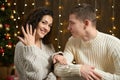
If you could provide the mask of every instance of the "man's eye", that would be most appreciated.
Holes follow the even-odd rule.
[[[49,27],[52,27],[52,25],[49,25]]]

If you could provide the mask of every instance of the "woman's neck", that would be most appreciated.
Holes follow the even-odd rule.
[[[42,48],[41,44],[42,40],[40,39],[36,39],[35,41],[35,45],[40,48]]]

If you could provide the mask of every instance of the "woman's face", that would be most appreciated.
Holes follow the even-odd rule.
[[[39,22],[37,27],[36,30],[36,37],[41,38],[43,38],[49,31],[50,33],[50,29],[51,27],[53,22],[53,18],[49,15],[47,15],[43,16],[43,17],[40,22]]]

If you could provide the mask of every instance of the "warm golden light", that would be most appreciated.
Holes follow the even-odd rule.
[[[59,14],[59,17],[61,17],[61,14]]]
[[[51,4],[47,1],[46,0],[45,5],[48,5]]]
[[[14,9],[13,11],[14,15],[16,12]]]
[[[59,44],[58,48],[60,49],[61,47]]]
[[[111,34],[114,36],[115,36],[115,34]]]
[[[114,6],[111,7],[114,8]]]
[[[55,38],[56,41],[59,39]]]
[[[9,3],[6,4],[9,6],[11,6],[11,4]]]
[[[27,6],[27,4],[23,5],[26,6]]]
[[[114,25],[113,27],[114,31],[116,28]]]
[[[99,17],[101,16],[96,16],[97,19],[101,18]]]
[[[15,32],[14,34],[15,38],[17,35]]]
[[[24,14],[24,12],[21,13]]]
[[[35,4],[36,3],[32,3],[33,7]]]
[[[59,6],[59,9],[62,9],[62,6]]]
[[[62,33],[64,31],[60,30],[58,30]]]
[[[60,25],[63,25],[63,23],[60,23]]]
[[[10,18],[13,19],[14,17],[15,16],[11,15]]]
[[[109,32],[111,33],[113,31],[110,30]]]
[[[16,5],[16,3],[13,4]]]
[[[3,26],[4,25],[0,24],[0,28],[3,28]]]
[[[114,22],[115,18],[114,17],[111,18]]]
[[[20,19],[20,17],[17,18]]]

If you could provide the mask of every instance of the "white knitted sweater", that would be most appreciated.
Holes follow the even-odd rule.
[[[71,37],[67,43],[66,46],[64,53],[64,55],[67,60],[69,65],[64,65],[56,64],[54,72],[57,73],[55,74],[62,77],[62,80],[85,80],[79,75],[81,74],[80,71],[81,64],[87,64],[93,66],[95,66],[95,71],[102,75],[102,80],[120,80],[120,40],[116,38],[113,36],[99,32],[98,31],[97,37],[95,39],[88,42],[81,41],[81,39]],[[77,64],[72,64],[73,60],[76,60],[76,63],[79,63]]]
[[[15,51],[14,61],[17,71],[19,75],[20,80],[56,80],[56,77],[51,73],[49,73],[53,70],[51,70],[52,62],[51,55],[53,54],[54,50],[51,50],[53,49],[49,46],[42,44],[42,48],[40,48],[36,46],[25,46],[22,42],[18,42],[16,46]]]

